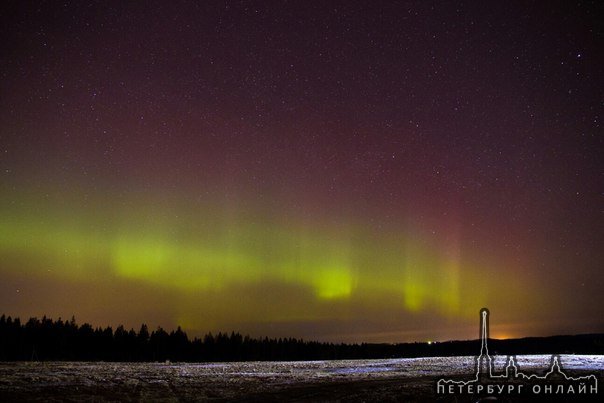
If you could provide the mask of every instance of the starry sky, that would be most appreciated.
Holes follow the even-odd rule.
[[[604,8],[600,2],[471,2],[253,1],[35,2],[7,1],[0,6],[2,45],[0,61],[0,311],[15,316],[72,317],[100,326],[182,326],[191,335],[234,330],[256,336],[282,336],[331,341],[378,342],[441,340],[478,337],[478,309],[490,307],[492,337],[604,332],[604,222],[603,218]]]

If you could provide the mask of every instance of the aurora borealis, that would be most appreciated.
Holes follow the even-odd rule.
[[[476,337],[476,314],[483,305],[497,313],[498,323],[491,328],[494,338],[604,331],[602,183],[603,43],[602,5],[587,2],[551,5],[547,2],[484,4],[408,2],[242,2],[142,2],[6,3],[0,6],[4,41],[0,69],[0,306],[3,313],[21,316],[75,317],[99,325],[181,326],[192,335],[230,329],[257,336],[280,336],[339,341],[416,341]]]

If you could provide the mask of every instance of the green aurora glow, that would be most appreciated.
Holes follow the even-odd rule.
[[[525,7],[500,3],[362,2],[154,2],[142,2],[7,2],[0,16],[4,41],[0,66],[0,305],[7,316],[69,318],[99,326],[183,327],[191,337],[221,331],[333,341],[386,342],[477,338],[477,313],[485,305],[498,317],[491,334],[511,337],[604,332],[604,279],[602,85],[604,59],[599,1]]]
[[[53,201],[43,196],[44,203],[31,203],[32,194],[21,203],[3,203],[1,213],[4,225],[0,228],[0,252],[5,259],[12,260],[24,270],[78,283],[96,279],[114,279],[178,292],[188,303],[172,306],[175,318],[195,331],[234,324],[199,312],[194,297],[207,293],[217,300],[237,300],[240,287],[274,284],[304,291],[302,307],[277,309],[272,312],[254,312],[260,322],[284,322],[342,319],[337,309],[330,318],[329,310],[316,308],[329,302],[351,307],[361,304],[367,309],[368,315],[434,312],[449,318],[474,319],[477,306],[492,304],[502,297],[518,306],[530,303],[529,282],[499,275],[495,283],[486,277],[484,267],[462,260],[451,245],[426,242],[414,234],[420,232],[411,228],[405,232],[388,231],[376,232],[356,220],[339,221],[329,225],[294,219],[283,214],[263,216],[252,210],[228,211],[215,205],[189,206],[181,201],[177,210],[168,202],[148,202],[162,198],[146,196],[128,203],[105,203],[105,208],[95,209],[73,197],[62,196]],[[513,293],[503,292],[506,285],[514,284]],[[355,314],[347,313],[344,319],[354,319]]]

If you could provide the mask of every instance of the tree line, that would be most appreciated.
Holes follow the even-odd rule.
[[[0,361],[48,361],[52,360],[75,361],[115,361],[138,362],[170,361],[177,362],[312,360],[388,358],[465,355],[476,355],[479,350],[479,341],[456,341],[439,343],[359,344],[329,343],[290,338],[252,338],[235,332],[214,334],[208,333],[202,338],[190,339],[180,327],[169,332],[159,327],[151,332],[144,323],[137,331],[119,326],[114,330],[110,327],[93,327],[87,323],[79,325],[74,318],[68,321],[59,320],[31,318],[23,324],[18,318],[2,315],[0,319]],[[493,341],[489,344],[502,354],[551,353],[604,353],[604,335],[595,335],[569,336]]]
[[[126,330],[121,324],[115,330],[111,327],[92,327],[89,323],[78,324],[74,318],[68,321],[59,320],[31,318],[23,324],[19,318],[13,318],[2,315],[0,319],[0,361],[30,360],[107,361],[147,362],[151,361],[196,362],[219,361],[311,360],[383,358],[399,356],[411,356],[425,355],[427,343],[413,343],[411,349],[401,350],[402,345],[380,344],[353,344],[316,342],[293,338],[253,338],[234,332],[229,333],[207,334],[202,338],[190,339],[180,327],[169,332],[160,327],[151,331],[143,323],[137,333],[134,329]]]

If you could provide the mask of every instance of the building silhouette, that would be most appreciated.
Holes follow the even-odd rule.
[[[555,354],[551,356],[549,369],[543,376],[535,373],[526,373],[520,370],[515,355],[508,355],[503,373],[497,373],[494,369],[494,358],[490,355],[488,347],[489,333],[489,312],[488,308],[481,308],[480,313],[480,353],[475,359],[475,373],[473,379],[462,381],[440,378],[436,384],[439,391],[445,385],[453,385],[463,391],[464,387],[468,390],[489,390],[485,388],[473,388],[469,385],[510,385],[529,384],[533,387],[524,390],[542,391],[541,385],[547,386],[544,390],[553,390],[551,385],[562,386],[561,390],[569,390],[576,391],[580,386],[582,391],[589,389],[591,393],[597,393],[597,378],[594,374],[574,377],[564,372],[560,362],[560,356]]]

